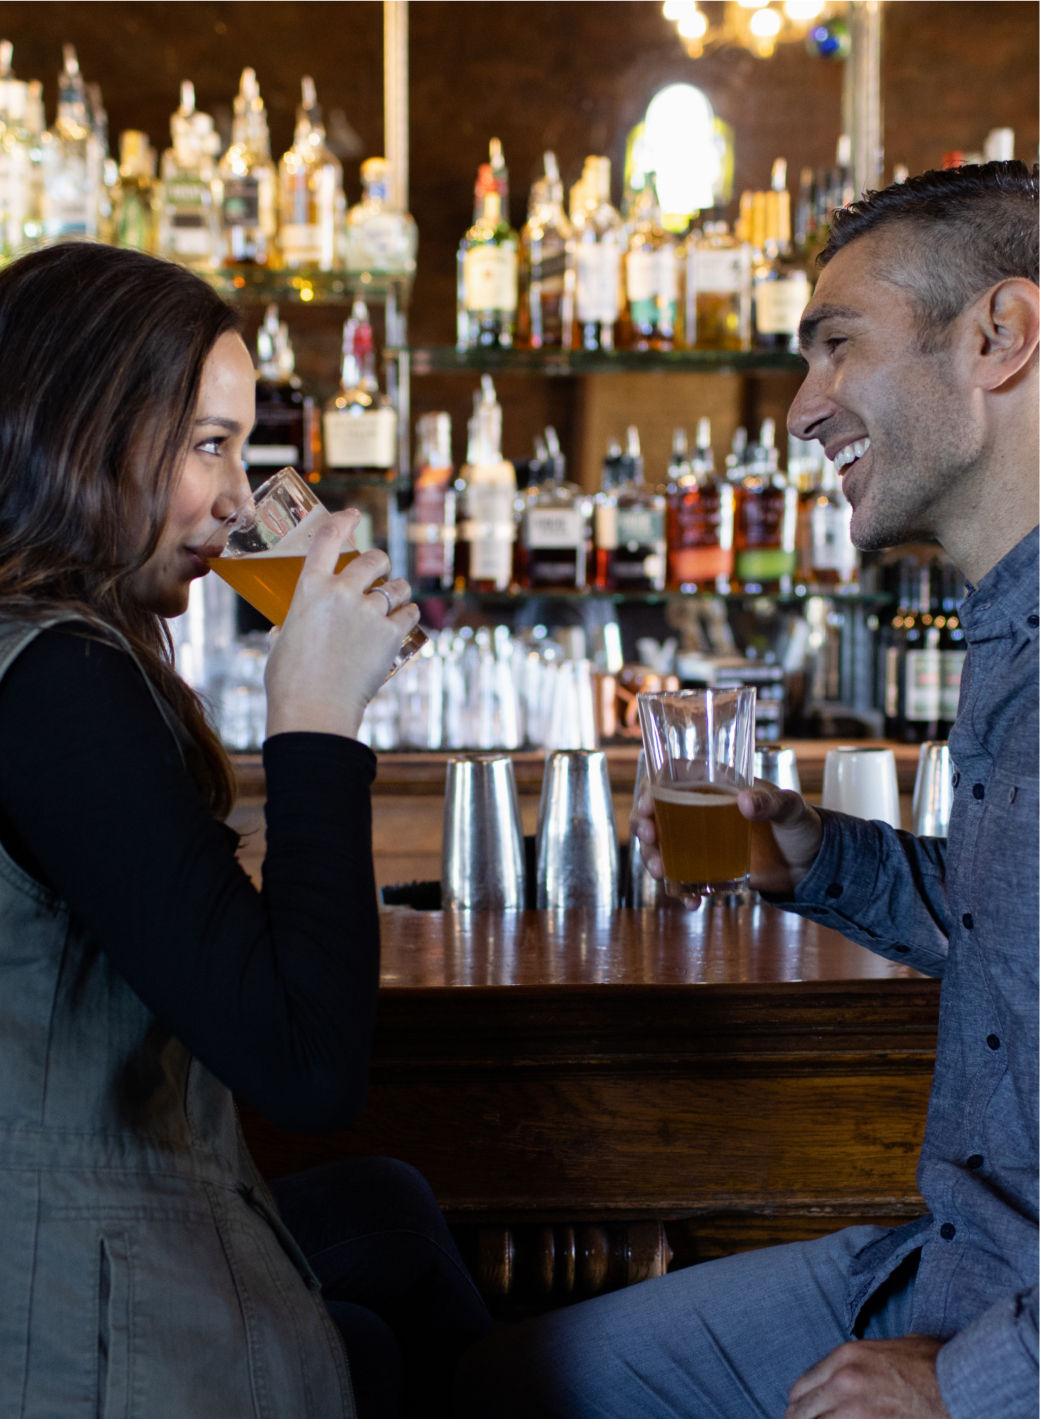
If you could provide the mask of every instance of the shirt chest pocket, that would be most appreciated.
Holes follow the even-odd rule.
[[[972,856],[969,917],[973,930],[982,930],[986,951],[1021,959],[1035,954],[1037,918],[1037,856],[1038,782],[1035,776],[1013,776],[995,769],[985,786]]]

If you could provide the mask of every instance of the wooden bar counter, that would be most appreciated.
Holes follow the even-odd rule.
[[[766,906],[716,904],[690,915],[675,907],[656,912],[493,914],[385,911],[382,920],[382,989],[375,1033],[368,1107],[355,1129],[321,1137],[289,1135],[244,1109],[246,1134],[262,1171],[274,1176],[340,1157],[383,1153],[412,1163],[426,1175],[488,1297],[502,1305],[553,1305],[726,1252],[821,1234],[858,1221],[897,1223],[924,1210],[913,1180],[934,1061],[940,984],[874,955],[832,931]]]

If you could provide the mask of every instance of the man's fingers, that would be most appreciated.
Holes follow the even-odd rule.
[[[789,1393],[789,1399],[791,1403],[803,1398],[826,1382],[833,1374],[849,1358],[848,1351],[855,1342],[850,1342],[833,1350],[796,1380]]]
[[[742,791],[738,796],[738,806],[743,816],[751,821],[770,821],[782,826],[794,824],[804,811],[805,805],[800,795],[788,790],[781,790],[762,781],[757,781],[752,789]]]

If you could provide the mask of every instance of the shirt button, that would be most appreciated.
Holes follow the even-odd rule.
[[[959,771],[955,771],[952,776],[952,785],[955,789],[958,785],[960,776]]]
[[[973,784],[973,797],[977,800],[981,800],[984,798],[985,792],[984,786],[980,783]]]
[[[825,896],[832,899],[840,897],[843,892],[843,886],[837,883],[831,883],[825,890]]]
[[[894,944],[893,949],[897,952],[904,954],[909,953],[910,949],[906,944]]]
[[[940,1236],[946,1240],[952,1240],[956,1233],[956,1227],[951,1223],[944,1223],[940,1229]]]
[[[1032,614],[1027,617],[1027,623],[1032,627],[1040,626],[1040,615]]]
[[[977,1154],[973,1154],[966,1159],[966,1167],[971,1170],[976,1170],[982,1166],[984,1160],[983,1155]]]
[[[994,1034],[989,1034],[986,1038],[986,1042],[989,1048],[995,1051],[1000,1048],[1000,1038]]]
[[[973,929],[973,919],[971,913],[965,913],[962,918],[963,926],[969,931]]]

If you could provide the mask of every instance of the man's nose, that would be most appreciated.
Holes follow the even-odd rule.
[[[820,427],[837,413],[837,406],[828,393],[824,372],[810,369],[790,407],[787,418],[788,431],[793,436],[806,442],[818,438]]]

